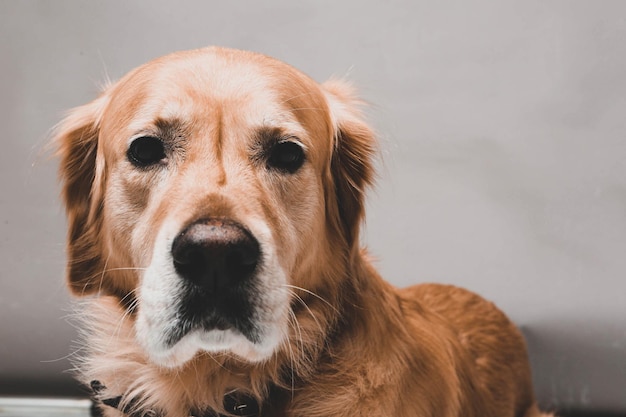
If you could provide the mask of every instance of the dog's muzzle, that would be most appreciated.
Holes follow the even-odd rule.
[[[196,221],[189,225],[174,239],[171,250],[172,257],[176,271],[183,281],[183,298],[179,310],[183,325],[177,335],[170,342],[175,342],[192,328],[201,328],[205,330],[219,330],[236,329],[250,339],[254,339],[254,332],[252,320],[254,305],[254,279],[261,260],[260,246],[256,238],[242,225],[232,220],[220,218],[209,218]]]

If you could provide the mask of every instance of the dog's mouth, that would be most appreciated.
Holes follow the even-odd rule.
[[[255,323],[255,307],[251,289],[243,288],[239,290],[220,294],[209,294],[197,287],[186,288],[185,294],[182,298],[175,319],[166,331],[165,344],[170,348],[191,332],[207,333],[214,332],[224,332],[228,331],[241,334],[252,343],[260,343],[260,333],[258,327]]]

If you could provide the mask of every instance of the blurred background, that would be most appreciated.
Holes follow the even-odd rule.
[[[529,345],[537,396],[544,407],[554,410],[602,411],[626,414],[626,1],[482,1],[267,0],[263,1],[6,1],[0,1],[0,376],[0,395],[72,396],[83,393],[70,378],[68,356],[76,351],[76,331],[68,321],[72,303],[64,286],[65,218],[57,195],[56,164],[44,150],[51,129],[68,109],[93,99],[107,76],[114,80],[143,62],[173,51],[215,45],[254,50],[288,62],[319,81],[336,76],[350,78],[370,105],[369,118],[379,133],[382,151],[378,184],[370,194],[364,243],[370,247],[385,278],[400,286],[423,282],[451,283],[471,289],[496,302],[522,328]]]

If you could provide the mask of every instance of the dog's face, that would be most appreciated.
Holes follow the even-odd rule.
[[[358,225],[362,216],[363,190],[372,177],[371,157],[374,145],[371,131],[361,120],[350,90],[338,82],[320,85],[287,65],[266,57],[245,52],[212,48],[170,55],[141,66],[110,87],[95,101],[73,111],[59,128],[56,139],[62,160],[61,169],[70,228],[68,279],[75,294],[96,293],[117,296],[134,317],[137,340],[153,363],[170,367],[180,366],[199,352],[230,352],[250,362],[267,360],[290,336],[299,291],[314,293],[336,291],[345,277],[339,275],[358,246]]]

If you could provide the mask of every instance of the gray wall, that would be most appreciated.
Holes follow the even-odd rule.
[[[76,332],[67,322],[70,305],[63,282],[65,225],[55,180],[56,166],[41,151],[49,130],[68,108],[90,101],[107,74],[114,80],[140,63],[171,51],[215,44],[259,51],[287,61],[321,81],[333,75],[349,76],[372,104],[371,119],[379,131],[384,150],[378,186],[370,195],[366,239],[384,275],[398,286],[427,281],[453,283],[470,288],[497,302],[523,329],[529,342],[538,396],[546,406],[626,410],[626,82],[626,2],[620,1],[342,1],[266,1],[262,2],[152,1],[0,1],[0,256],[0,394],[20,391],[71,392],[67,356]]]

